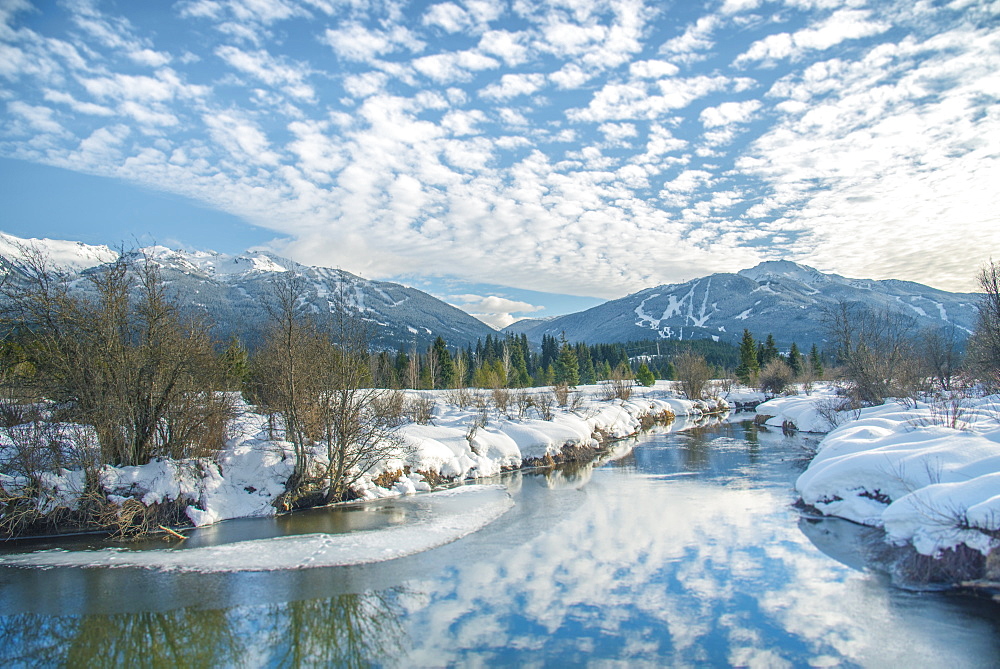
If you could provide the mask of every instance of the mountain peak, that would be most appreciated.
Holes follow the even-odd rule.
[[[820,283],[826,283],[836,276],[825,274],[811,267],[786,260],[775,260],[762,262],[752,268],[739,271],[738,274],[758,282],[776,279],[791,279],[809,285]]]

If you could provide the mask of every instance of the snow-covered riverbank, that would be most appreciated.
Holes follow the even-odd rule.
[[[600,442],[636,434],[652,420],[673,416],[697,416],[729,407],[725,401],[694,402],[677,397],[668,384],[662,382],[653,388],[636,388],[629,400],[604,400],[605,390],[602,386],[582,386],[572,393],[569,407],[552,406],[549,421],[538,417],[515,418],[516,412],[457,406],[453,391],[406,391],[410,397],[434,404],[433,418],[427,424],[405,423],[399,430],[403,446],[398,457],[381,462],[356,482],[353,491],[364,500],[430,490],[429,480],[479,479],[522,466],[551,462],[571,451],[600,448]],[[181,461],[157,460],[141,466],[103,467],[99,473],[101,488],[108,500],[120,506],[133,499],[147,505],[181,502],[190,523],[202,527],[225,519],[270,516],[278,512],[274,503],[283,492],[294,465],[294,448],[269,429],[267,418],[244,405],[238,417],[230,424],[225,448],[216,457]],[[82,471],[62,469],[45,474],[36,504],[48,513],[60,508],[73,510],[83,498],[86,477]],[[7,490],[16,490],[20,482],[15,477],[0,473],[0,484]],[[0,457],[13,446],[8,434],[0,434]],[[83,433],[67,429],[66,435]],[[550,393],[547,388],[531,392]]]
[[[839,428],[826,423],[831,430],[821,442],[813,461],[795,483],[804,503],[823,513],[885,530],[887,540],[898,545],[911,544],[920,554],[938,557],[945,551],[966,547],[986,556],[1000,545],[1000,395],[981,398],[956,399],[935,404],[890,401],[841,416]],[[779,426],[788,420],[801,429],[824,429],[825,415],[829,415],[829,398],[819,395],[775,399],[758,407],[758,413],[773,416],[768,423]]]

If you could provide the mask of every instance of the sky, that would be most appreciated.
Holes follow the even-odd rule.
[[[114,245],[135,240],[230,253],[264,247],[303,263],[341,268],[371,279],[394,280],[431,292],[499,327],[518,319],[573,311],[650,287],[785,258],[849,277],[908,279],[947,290],[973,291],[977,269],[1000,250],[1000,0],[712,0],[708,1],[576,0],[407,2],[402,0],[188,0],[173,2],[0,0],[0,229],[17,236],[62,238]]]

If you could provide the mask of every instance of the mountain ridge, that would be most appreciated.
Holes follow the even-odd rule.
[[[780,345],[788,346],[794,342],[801,346],[825,344],[823,312],[841,302],[910,315],[918,328],[953,327],[963,336],[971,332],[975,322],[978,295],[970,293],[951,293],[913,282],[892,279],[878,280],[849,278],[785,260],[767,261],[735,273],[718,273],[681,283],[653,286],[583,311],[540,322],[505,328],[506,332],[525,333],[531,342],[538,342],[546,335],[593,343],[615,343],[648,339],[706,339],[738,343],[745,327],[758,339],[772,334]]]
[[[183,308],[209,317],[215,324],[213,335],[222,340],[235,334],[252,345],[260,337],[267,322],[266,304],[270,297],[273,278],[280,273],[291,272],[305,279],[305,300],[311,312],[318,315],[332,313],[336,296],[341,295],[371,332],[371,344],[378,349],[424,350],[440,335],[452,346],[473,344],[497,331],[465,312],[417,289],[390,282],[369,280],[339,269],[307,266],[266,251],[250,251],[233,255],[207,251],[183,251],[157,245],[129,251],[155,262],[166,285],[177,297]],[[0,232],[0,257],[5,274],[18,273],[20,253],[31,248],[48,257],[54,269],[66,275],[73,290],[88,291],[88,282],[80,280],[119,257],[107,247],[57,240],[23,240]]]

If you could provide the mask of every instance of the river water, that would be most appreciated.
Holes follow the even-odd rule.
[[[713,426],[652,432],[620,447],[614,458],[597,466],[543,474],[515,473],[501,478],[515,505],[488,526],[452,543],[403,558],[358,566],[227,573],[175,572],[144,568],[0,568],[0,663],[4,666],[426,666],[459,665],[796,666],[947,667],[1000,666],[1000,606],[962,595],[908,591],[894,587],[884,575],[861,569],[856,527],[842,521],[801,519],[792,506],[795,481],[816,438],[786,436],[734,420]],[[421,508],[420,496],[274,519],[226,523],[192,535],[191,547],[316,532],[375,532],[408,522]]]

